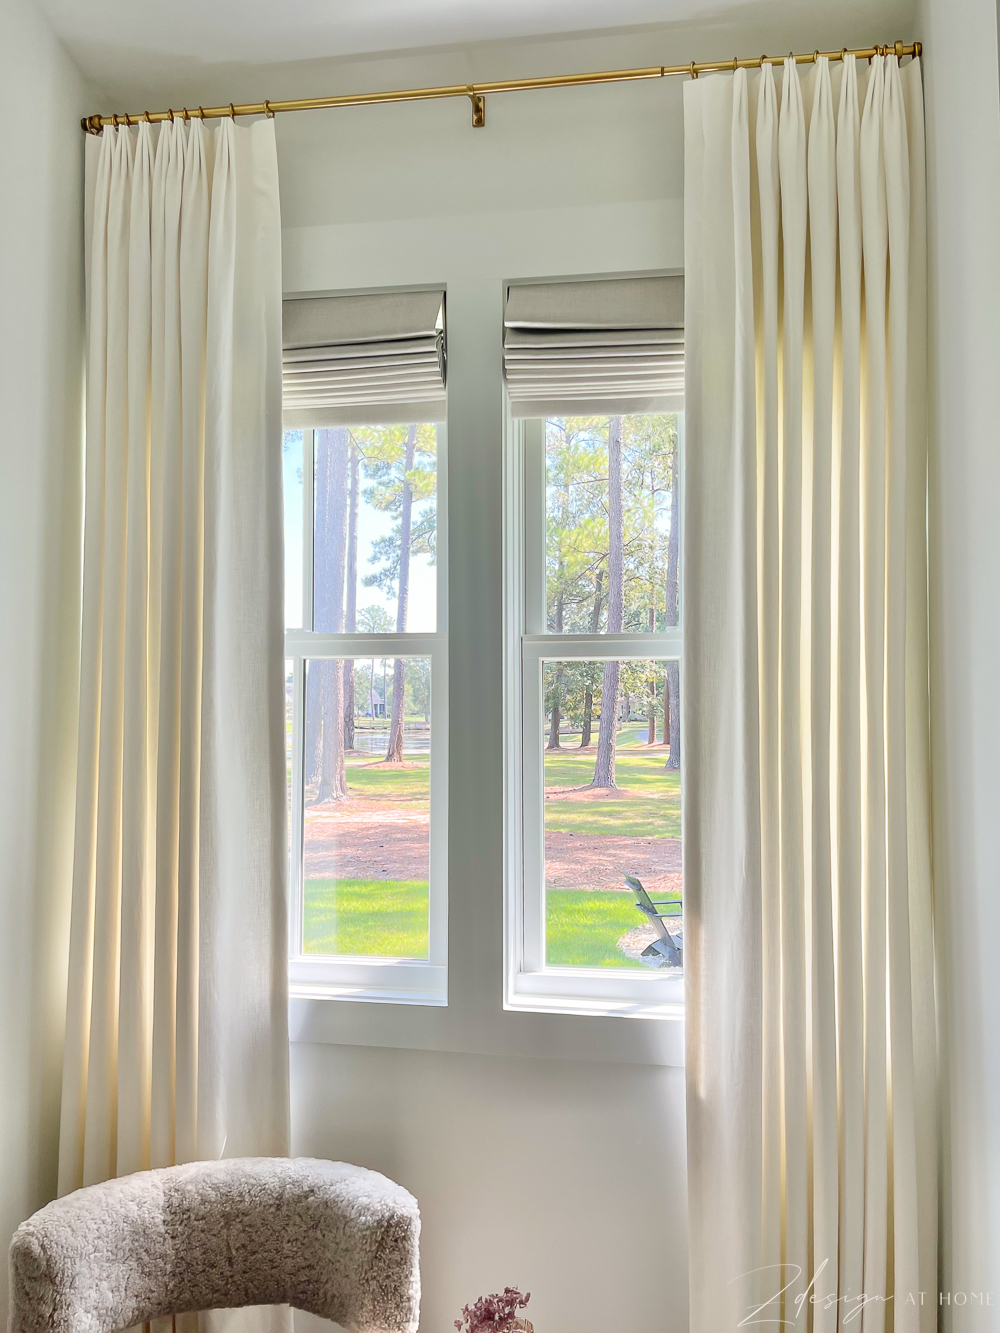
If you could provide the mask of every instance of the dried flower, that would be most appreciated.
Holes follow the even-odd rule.
[[[530,1298],[530,1292],[523,1295],[517,1288],[506,1286],[503,1293],[494,1293],[480,1298],[470,1306],[466,1305],[462,1310],[462,1319],[454,1321],[457,1333],[510,1333],[517,1325],[517,1310],[526,1306]]]

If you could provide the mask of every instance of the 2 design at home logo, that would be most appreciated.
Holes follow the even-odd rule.
[[[892,1294],[866,1293],[839,1293],[836,1288],[828,1292],[829,1278],[822,1278],[829,1265],[829,1259],[823,1259],[803,1290],[796,1290],[803,1277],[804,1268],[794,1264],[764,1266],[731,1279],[731,1283],[758,1280],[760,1284],[759,1301],[739,1323],[737,1328],[752,1328],[767,1324],[794,1325],[801,1320],[804,1327],[803,1314],[809,1307],[828,1310],[840,1307],[845,1311],[842,1323],[859,1322],[865,1307],[879,1303],[918,1306],[929,1305],[985,1308],[994,1306],[993,1292],[983,1291],[930,1292],[922,1291]]]

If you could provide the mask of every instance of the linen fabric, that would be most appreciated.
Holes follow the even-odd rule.
[[[47,1205],[18,1228],[10,1248],[11,1294],[10,1333],[109,1333],[182,1312],[284,1303],[331,1320],[354,1333],[415,1333],[419,1308],[419,1214],[415,1198],[379,1173],[354,1166],[315,1159],[244,1158],[219,1162],[203,1162],[134,1174],[85,1188]]]
[[[682,399],[684,380],[684,277],[659,277],[513,285],[508,288],[504,319],[504,371],[513,417],[519,418],[558,414],[606,414],[645,413],[676,409]]]
[[[817,1330],[931,1330],[936,1320],[936,1132],[927,698],[924,145],[920,64],[888,55],[861,69],[851,55],[834,68],[822,57],[804,78],[789,58],[778,81],[771,67],[697,79],[685,87],[687,418],[684,557],[685,658],[685,875],[691,1327],[697,1333],[799,1318]]]
[[[283,393],[285,425],[290,428],[315,429],[347,424],[443,421],[446,415],[445,368],[444,290],[288,299],[283,303]]]
[[[278,185],[273,123],[240,128],[227,119],[214,131],[180,122],[108,130],[88,142],[88,373],[85,534],[77,808],[59,1166],[59,1193],[137,1170],[205,1158],[288,1152],[288,1074],[281,487],[281,290]]]

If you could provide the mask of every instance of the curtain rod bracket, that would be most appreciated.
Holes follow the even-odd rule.
[[[475,128],[481,128],[485,126],[485,100],[484,96],[471,90],[470,87],[469,95],[472,106],[472,126]]]

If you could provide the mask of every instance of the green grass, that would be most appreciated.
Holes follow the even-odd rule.
[[[554,797],[545,802],[545,827],[547,831],[635,837],[681,837],[681,806],[680,773],[664,769],[666,755],[661,747],[648,752],[641,746],[623,750],[620,742],[616,752],[616,780],[619,787],[628,788],[632,794],[602,800],[568,801]],[[585,787],[593,780],[595,764],[595,753],[576,754],[571,750],[545,754],[545,787]]]
[[[617,947],[617,941],[625,932],[644,922],[631,894],[611,891],[565,890],[549,889],[546,894],[546,947],[547,963],[552,966],[645,968],[645,965],[626,958]]]
[[[305,884],[305,950],[306,954],[426,958],[428,951],[428,887],[426,882],[311,879]],[[630,894],[609,891],[549,890],[547,896],[547,963],[557,966],[596,967],[643,967],[625,957],[616,946],[620,936],[643,921]]]
[[[307,954],[426,958],[428,953],[428,884],[423,881],[314,879],[305,882],[304,945]],[[665,752],[659,747],[651,752],[635,742],[636,726],[619,734],[615,771],[619,785],[637,794],[606,800],[572,802],[556,799],[545,802],[545,827],[555,831],[641,837],[680,837],[680,774],[664,770]],[[546,894],[547,960],[551,966],[642,968],[621,954],[616,945],[622,934],[643,922],[630,893],[552,888]],[[407,757],[406,768],[381,764],[373,757],[350,757],[347,762],[348,789],[357,796],[421,804],[429,800],[429,766],[426,755]],[[578,755],[571,749],[544,757],[546,786],[583,787],[593,779],[595,753]]]
[[[380,880],[343,880],[316,878],[305,882],[304,951],[309,954],[381,956],[425,959],[428,955],[428,882]]]
[[[386,764],[374,756],[346,759],[346,772],[348,789],[351,794],[368,798],[379,798],[404,799],[415,802],[429,800],[429,761],[425,753],[420,757],[404,754],[404,766]]]

